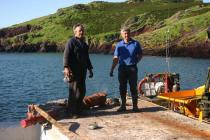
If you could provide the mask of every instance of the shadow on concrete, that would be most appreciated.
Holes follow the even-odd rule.
[[[80,124],[76,122],[69,122],[70,124],[69,130],[75,133],[76,133],[76,131],[80,126]]]
[[[120,106],[112,105],[105,105],[107,106],[102,106],[94,107],[90,109],[81,111],[79,115],[79,118],[97,117],[102,116],[109,116],[125,114],[129,115],[130,114],[135,113],[140,114],[146,112],[154,112],[163,111],[168,110],[160,106],[155,106],[142,108],[138,108],[141,110],[137,112],[132,111],[132,109],[129,109],[124,112],[117,112],[117,110],[119,107]],[[74,120],[76,119],[71,119],[68,114],[68,112],[66,106],[62,106],[54,104],[53,104],[50,106],[54,109],[56,109],[56,114],[55,118],[57,121],[60,120],[65,119]],[[74,131],[79,128],[79,124],[75,123],[73,123],[70,127],[69,129],[73,129],[70,131]],[[128,108],[133,108],[131,107],[130,107]],[[130,106],[129,104],[128,106]]]
[[[166,111],[167,109],[160,107],[147,107],[145,108],[141,108],[141,110],[140,108],[141,112],[153,112],[162,111]]]
[[[100,108],[95,108],[90,110],[84,111],[86,112],[79,117],[82,118],[94,117],[105,116],[109,116],[116,115],[127,114],[129,115],[131,113],[136,113],[151,112],[155,112],[168,110],[161,107],[152,107],[140,108],[138,112],[131,111],[133,110],[131,109],[127,110],[124,112],[119,112],[115,111],[117,110],[117,108],[111,109],[108,107],[110,109],[108,109],[105,107],[104,106],[102,110],[102,108],[98,109]]]

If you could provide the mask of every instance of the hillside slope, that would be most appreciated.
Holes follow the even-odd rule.
[[[113,3],[98,1],[100,2],[94,2],[87,4],[78,4],[66,8],[58,9],[56,13],[42,17],[20,24],[15,25],[11,27],[0,29],[0,52],[35,52],[39,51],[44,52],[48,52],[63,51],[65,43],[73,34],[72,31],[72,26],[76,23],[83,23],[86,28],[86,39],[90,47],[90,51],[96,53],[112,53],[114,49],[114,44],[120,39],[119,34],[119,30],[121,26],[127,26],[131,27],[133,37],[141,41],[145,51],[144,54],[157,55],[164,55],[163,51],[166,46],[167,45],[171,48],[174,56],[192,56],[196,57],[196,55],[191,55],[191,53],[181,54],[183,48],[187,48],[196,47],[203,44],[205,42],[206,30],[209,25],[210,9],[209,5],[205,5],[201,6],[200,3],[191,1],[189,2],[170,2],[154,0],[154,2],[141,2],[131,1],[120,3]],[[166,44],[166,37],[170,39],[170,44]]]
[[[136,39],[141,41],[145,48],[145,51],[149,54],[164,55],[165,53],[165,47],[169,47],[171,54],[169,55],[174,56],[183,56],[200,57],[204,58],[210,56],[210,42],[207,38],[207,29],[210,24],[210,8],[209,6],[203,7],[195,6],[197,7],[193,7],[186,10],[180,11],[175,14],[169,18],[162,22],[162,27],[151,32],[146,33],[136,37]]]

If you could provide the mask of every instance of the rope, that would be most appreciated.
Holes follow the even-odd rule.
[[[169,57],[170,53],[169,51],[170,45],[170,35],[169,34],[170,32],[169,27],[166,33],[166,58],[167,70],[166,70],[169,74],[170,72],[170,55]],[[169,6],[167,10],[168,14],[168,19],[169,17]]]
[[[170,30],[168,28],[166,35],[166,58],[167,68],[167,72],[170,72],[170,50],[169,52],[170,44],[170,35],[169,34]]]

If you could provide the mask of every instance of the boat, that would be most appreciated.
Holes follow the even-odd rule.
[[[167,103],[166,107],[176,112],[178,112],[190,117],[198,118],[201,122],[204,120],[209,122],[210,120],[210,68],[209,66],[208,70],[206,83],[205,84],[190,90],[180,90],[179,78],[179,74],[175,73],[166,72],[164,73],[153,74],[149,74],[139,82],[138,86],[138,90],[141,95],[147,97],[156,97],[163,100],[167,101]],[[209,40],[210,38],[210,26],[207,30],[208,38]],[[166,59],[168,58],[166,53]],[[143,86],[144,88],[144,93],[143,90]],[[166,52],[168,52],[167,48]]]

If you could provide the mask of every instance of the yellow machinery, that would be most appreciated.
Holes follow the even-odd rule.
[[[152,97],[156,97],[156,96],[161,99],[168,101],[169,105],[168,107],[173,110],[182,113],[187,116],[199,118],[201,120],[206,119],[210,120],[210,70],[210,66],[208,69],[208,74],[206,84],[195,89],[189,90],[181,90],[180,92],[179,78],[179,74],[173,73],[166,73],[152,74],[148,75],[138,83],[138,90],[141,95],[144,96],[151,98]],[[210,25],[207,30],[208,38],[210,41]],[[145,88],[143,89],[143,84]]]
[[[185,115],[191,117],[196,117],[200,119],[201,121],[204,119],[210,119],[210,77],[210,66],[208,70],[208,75],[207,79],[206,84],[202,86],[195,89],[189,90],[185,90],[177,91],[173,92],[161,93],[157,96],[158,98],[166,100],[169,102],[170,106],[169,108],[175,111],[177,111],[184,114]]]

